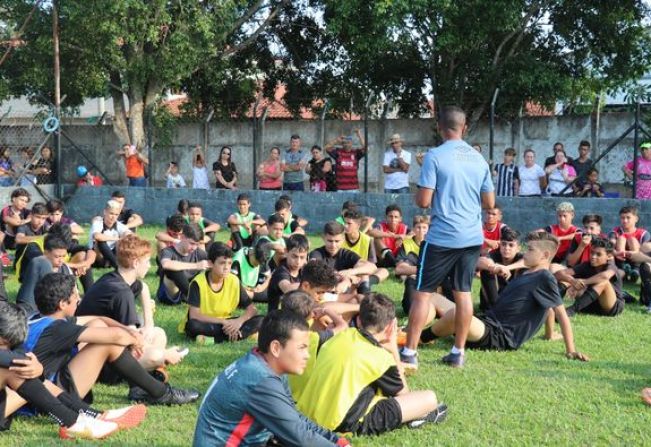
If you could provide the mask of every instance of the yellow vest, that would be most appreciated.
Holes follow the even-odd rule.
[[[316,363],[306,387],[297,403],[298,409],[317,424],[334,431],[342,423],[346,415],[364,389],[379,378],[391,367],[396,365],[394,358],[388,351],[370,342],[356,328],[349,328],[334,336],[320,348]],[[378,401],[387,397],[377,394],[364,412],[365,416]]]
[[[360,236],[358,240],[354,245],[350,244],[347,238],[345,237],[342,245],[343,247],[352,251],[359,255],[362,259],[368,261],[369,257],[370,248],[374,238],[360,232]]]
[[[296,375],[292,374],[288,375],[289,384],[293,399],[297,402],[301,396],[314,369],[316,362],[319,339],[319,333],[310,330],[309,337],[309,357],[304,372],[300,375]]]
[[[32,243],[25,245],[25,249],[19,258],[16,262],[15,270],[16,276],[18,279],[20,276],[20,274],[22,266],[22,262],[25,254],[27,250],[27,247]],[[41,254],[45,253],[44,252],[44,236],[40,237],[34,241],[31,242],[35,244],[36,244],[40,250]]]
[[[404,250],[406,255],[413,253],[418,257],[419,253],[420,245],[415,242],[413,238],[408,238],[410,239],[404,239],[402,243],[402,246]]]
[[[209,284],[205,273],[201,272],[195,276],[191,283],[197,283],[200,294],[200,311],[203,315],[215,318],[229,318],[237,307],[239,303],[240,293],[240,282],[236,275],[230,272],[223,282],[221,290],[217,292],[213,291]],[[184,333],[186,324],[188,319],[188,310],[178,327],[179,333]]]

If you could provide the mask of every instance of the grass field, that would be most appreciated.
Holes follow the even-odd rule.
[[[577,348],[591,357],[589,364],[565,360],[563,343],[545,341],[537,337],[516,352],[501,353],[469,352],[465,368],[458,371],[438,364],[438,359],[450,349],[451,340],[441,340],[420,350],[420,371],[408,380],[411,389],[432,389],[450,408],[448,420],[440,426],[427,426],[419,430],[402,429],[376,438],[353,438],[354,446],[499,445],[583,445],[649,445],[651,441],[651,408],[644,407],[639,398],[640,388],[651,384],[650,316],[639,305],[628,305],[623,315],[612,319],[578,315],[572,320]],[[196,388],[203,392],[218,373],[252,346],[251,342],[196,347],[175,330],[185,308],[157,306],[156,323],[165,329],[172,344],[187,345],[191,351],[182,364],[170,369],[171,381],[175,386]],[[150,407],[146,421],[139,428],[119,433],[100,444],[121,446],[144,445],[183,446],[191,443],[199,403],[180,407]],[[0,434],[0,446],[38,446],[59,444],[55,425],[45,417],[29,419],[17,419],[9,432]],[[94,390],[96,406],[102,409],[127,405],[127,385],[109,387],[100,385]],[[399,282],[390,280],[376,288],[390,296],[399,304],[402,288]],[[158,287],[153,267],[146,280],[153,292]],[[157,228],[149,227],[138,233],[152,241]],[[15,296],[18,284],[12,277],[7,285],[10,296]],[[320,245],[318,238],[311,238],[312,244]],[[628,289],[637,296],[637,286]],[[401,323],[406,321],[400,310]]]

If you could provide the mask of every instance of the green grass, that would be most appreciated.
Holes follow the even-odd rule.
[[[649,345],[649,317],[639,305],[628,305],[624,313],[615,319],[579,316],[572,320],[577,348],[591,357],[589,364],[565,360],[563,342],[549,342],[536,337],[515,353],[469,352],[465,369],[455,370],[440,365],[437,360],[450,349],[451,340],[443,340],[420,350],[420,371],[408,379],[411,389],[431,389],[451,408],[448,420],[440,426],[428,426],[416,431],[403,429],[375,438],[354,438],[354,446],[497,445],[648,445],[651,440],[651,412],[638,399],[641,388],[651,384]],[[171,344],[190,345],[191,351],[182,364],[170,369],[172,384],[183,387],[195,387],[203,392],[218,373],[252,346],[249,341],[211,346],[194,346],[175,330],[184,308],[159,306],[155,316],[158,325],[166,330]],[[118,433],[101,445],[150,445],[183,446],[191,443],[199,403],[180,407],[150,407],[146,421],[139,428]],[[9,432],[0,435],[0,445],[14,446],[31,445],[38,446],[59,444],[55,425],[46,417],[29,419],[17,418]],[[111,387],[99,385],[94,390],[95,406],[102,409],[127,405],[127,385]],[[376,288],[392,297],[398,305],[403,289],[397,281],[390,280]],[[158,287],[153,267],[146,280],[153,292]],[[14,297],[18,286],[12,277],[7,283],[9,295]],[[157,228],[149,227],[138,233],[151,240]],[[320,245],[318,238],[311,238],[312,244]],[[637,296],[637,287],[628,290]],[[227,236],[221,232],[220,240]]]

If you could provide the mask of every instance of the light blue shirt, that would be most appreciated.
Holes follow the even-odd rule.
[[[426,242],[445,248],[462,248],[482,245],[484,241],[481,220],[481,193],[494,191],[488,164],[479,152],[462,140],[450,140],[439,146],[429,150],[425,156],[418,185],[420,187],[434,190],[432,205],[432,219],[426,238]]]

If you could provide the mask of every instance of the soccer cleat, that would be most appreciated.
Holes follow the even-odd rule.
[[[447,418],[448,410],[448,406],[442,403],[438,405],[438,407],[427,415],[424,418],[412,421],[407,424],[408,427],[414,429],[419,428],[428,423],[432,423],[436,424],[441,423]]]
[[[640,273],[638,269],[632,268],[631,269],[629,275],[629,280],[634,283],[636,283],[640,277]]]
[[[450,352],[445,356],[441,358],[441,361],[449,366],[456,368],[460,368],[464,366],[464,354],[454,354]]]
[[[401,349],[399,353],[401,363],[407,374],[407,369],[414,373],[418,368],[418,361],[417,354],[411,355],[406,355]]]
[[[127,429],[137,427],[145,418],[147,411],[147,406],[140,404],[113,410],[109,410],[103,413],[99,418],[102,420],[116,423],[120,429]]]
[[[60,439],[103,439],[118,431],[119,427],[116,422],[101,420],[103,419],[97,419],[85,414],[80,414],[76,422],[70,427],[60,427],[59,432]]]
[[[200,397],[200,393],[197,390],[189,389],[190,390],[174,388],[167,384],[165,394],[157,398],[151,396],[144,390],[138,387],[132,387],[129,392],[129,399],[140,402],[144,402],[151,405],[181,405],[190,403],[195,401]]]

